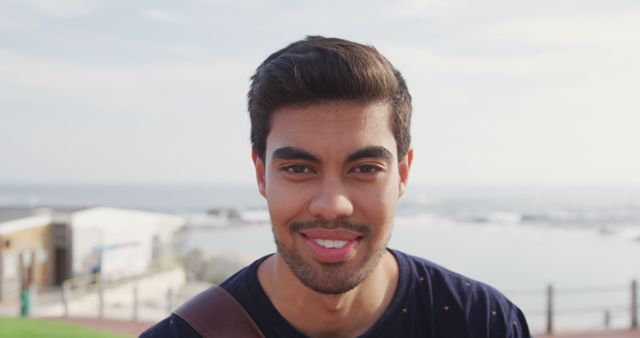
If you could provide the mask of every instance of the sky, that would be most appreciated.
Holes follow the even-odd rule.
[[[251,75],[268,54],[308,35],[336,36],[375,46],[405,75],[414,103],[412,131],[415,158],[410,181],[421,184],[468,185],[640,185],[640,83],[640,3],[636,1],[473,1],[415,0],[383,1],[201,0],[182,1],[30,0],[0,0],[0,183],[250,183],[255,181],[250,157],[249,122],[245,101]]]

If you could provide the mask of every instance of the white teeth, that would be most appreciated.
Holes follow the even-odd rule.
[[[344,246],[347,242],[348,241],[342,240],[334,240],[318,239],[313,240],[319,245],[326,248],[340,248]]]

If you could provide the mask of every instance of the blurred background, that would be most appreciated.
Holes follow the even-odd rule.
[[[0,302],[13,314],[20,290],[63,287],[64,281],[108,270],[112,280],[141,276],[173,255],[188,267],[185,280],[215,282],[217,277],[198,275],[185,257],[197,256],[200,263],[222,257],[225,264],[239,257],[253,258],[274,251],[265,204],[254,185],[246,96],[251,74],[270,53],[308,35],[336,36],[375,46],[403,73],[414,99],[412,134],[415,157],[408,194],[401,201],[391,246],[427,258],[505,291],[526,313],[535,332],[549,330],[549,304],[554,308],[554,331],[632,327],[634,311],[632,280],[640,276],[640,132],[640,94],[640,5],[635,1],[457,1],[431,0],[322,2],[194,0],[190,1],[0,0],[0,209],[0,278]],[[48,239],[64,232],[69,239],[18,246],[17,232],[57,224],[68,230],[48,230]],[[141,318],[151,321],[161,318],[167,311],[140,312]],[[147,257],[131,267],[125,258],[134,253]],[[129,231],[148,221],[149,230],[138,231],[134,241]],[[64,310],[64,304],[55,303],[55,310],[34,310],[51,315]],[[162,309],[172,305],[163,291]],[[91,243],[80,251],[72,241]]]

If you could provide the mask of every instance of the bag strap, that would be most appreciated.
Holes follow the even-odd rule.
[[[175,314],[184,320],[199,334],[204,338],[265,338],[260,330],[250,316],[232,295],[222,288],[214,286],[202,292],[191,299],[174,311]]]

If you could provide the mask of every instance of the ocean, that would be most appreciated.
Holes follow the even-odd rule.
[[[554,286],[555,325],[559,330],[603,328],[606,324],[618,329],[630,326],[630,298],[631,280],[640,278],[640,187],[469,187],[411,186],[399,204],[390,246],[428,259],[472,278],[491,284],[502,291],[524,310],[535,332],[541,332],[545,328],[546,290],[549,284]],[[265,203],[254,185],[6,185],[0,185],[0,206],[43,206],[66,207],[110,206],[182,214],[188,219],[188,229],[178,237],[178,246],[183,250],[198,248],[218,252],[237,252],[257,257],[275,251]],[[249,220],[249,225],[230,227],[219,217],[208,211],[233,209],[243,220]]]

